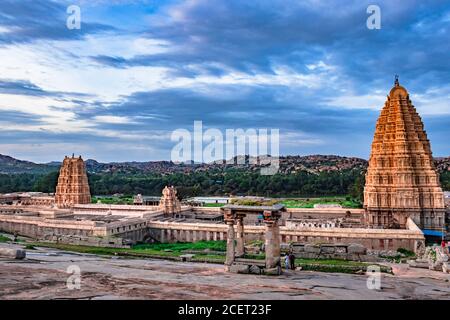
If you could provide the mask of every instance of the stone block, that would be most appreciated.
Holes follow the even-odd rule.
[[[361,254],[365,255],[367,252],[367,250],[363,245],[359,244],[350,244],[347,249],[349,254]]]
[[[347,251],[346,247],[342,246],[337,246],[339,247],[335,247],[335,252],[339,254],[343,254],[347,253]]]
[[[346,253],[336,253],[332,256],[334,256],[333,258],[345,260],[349,257],[348,256]]]
[[[321,253],[330,254],[336,253],[335,252],[335,248],[332,246],[322,246],[321,249]]]
[[[441,271],[443,267],[443,263],[439,262],[433,262],[435,263],[430,262],[429,266],[429,270],[440,271]]]
[[[305,252],[312,253],[314,253],[319,254],[321,250],[319,246],[314,245],[310,244],[306,244],[304,248],[305,248]]]
[[[186,261],[191,261],[191,259],[196,255],[192,254],[183,254],[185,255],[180,255],[180,257],[183,262]]]
[[[448,262],[444,262],[442,265],[442,271],[445,273],[450,273],[450,264]]]
[[[230,266],[229,265],[228,271],[232,273],[244,274],[248,274],[249,272],[249,267],[248,265],[234,264]]]
[[[361,261],[361,258],[359,254],[350,254],[350,253],[346,255],[346,260],[355,261]]]
[[[281,267],[277,266],[279,267],[265,269],[264,272],[265,275],[281,275],[282,272]]]
[[[380,262],[381,260],[381,259],[375,256],[371,255],[362,255],[358,257],[361,259],[359,260],[366,262]]]
[[[294,253],[303,252],[305,251],[305,245],[301,244],[303,245],[292,245],[292,249]]]
[[[261,269],[257,266],[255,265],[253,265],[249,267],[249,273],[252,274],[259,274],[261,273]]]
[[[0,256],[14,259],[18,259],[20,260],[25,258],[26,257],[26,253],[25,250],[19,249],[1,248],[0,249]]]

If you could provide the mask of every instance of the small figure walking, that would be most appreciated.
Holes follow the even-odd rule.
[[[284,258],[285,260],[285,269],[288,270],[290,266],[290,262],[289,255],[290,254],[286,253]]]
[[[14,232],[14,237],[13,242],[17,242],[18,238],[18,233],[16,232]]]
[[[293,270],[295,270],[296,266],[295,268],[295,256],[292,252],[289,254],[290,268]]]

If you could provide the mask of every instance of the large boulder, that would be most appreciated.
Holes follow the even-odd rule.
[[[350,244],[347,248],[349,254],[359,254],[365,255],[367,252],[367,250],[363,245],[354,243],[355,244]]]
[[[26,253],[25,250],[21,249],[2,248],[0,248],[0,256],[14,259],[18,259],[20,260],[25,258],[26,257]]]

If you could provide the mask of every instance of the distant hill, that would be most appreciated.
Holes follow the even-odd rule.
[[[9,156],[3,155],[0,154],[0,173],[5,174],[31,173],[36,174],[43,174],[48,173],[55,170],[55,166],[44,164],[37,164],[32,162],[26,161],[18,160]]]
[[[233,159],[234,164],[220,163],[198,164],[186,163],[176,163],[169,161],[127,162],[121,162],[101,163],[95,160],[91,159],[86,160],[86,167],[89,173],[123,173],[127,174],[146,173],[158,173],[162,174],[181,173],[198,172],[212,170],[223,170],[231,168],[239,168],[251,171],[255,171],[261,168],[256,159],[248,156],[240,156]],[[283,174],[289,174],[304,171],[315,174],[322,172],[336,172],[350,170],[354,169],[359,170],[365,170],[368,164],[367,160],[354,157],[344,157],[333,155],[310,155],[306,156],[288,156],[280,157],[280,167],[279,172]],[[44,164],[38,164],[28,161],[18,160],[9,156],[0,154],[0,174],[18,174],[23,173],[44,174],[58,170],[61,162],[52,162]],[[435,159],[436,168],[440,173],[450,171],[450,157],[440,157]],[[242,164],[237,164],[238,158]]]

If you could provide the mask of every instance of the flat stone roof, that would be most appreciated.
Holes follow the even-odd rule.
[[[237,210],[248,211],[279,211],[285,209],[285,206],[281,204],[275,204],[277,205],[269,206],[256,206],[236,205],[226,205],[221,208],[225,209]]]

